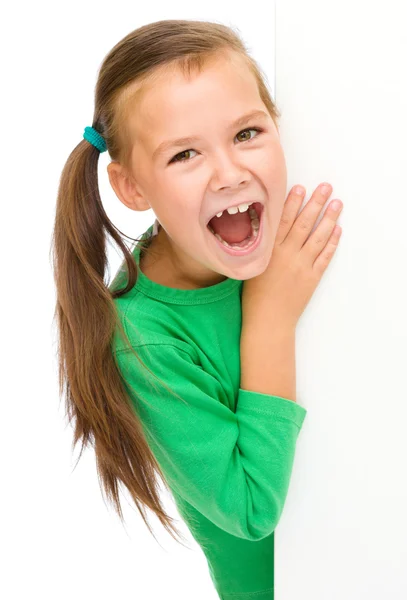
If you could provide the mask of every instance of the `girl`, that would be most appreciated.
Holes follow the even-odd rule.
[[[125,484],[152,535],[144,510],[150,508],[170,534],[178,533],[159,501],[158,475],[170,489],[179,512],[206,556],[212,582],[222,600],[270,600],[274,598],[274,535],[287,495],[297,438],[307,411],[295,402],[295,326],[334,253],[339,241],[338,213],[331,204],[313,235],[310,231],[330,194],[318,189],[297,217],[304,196],[291,191],[285,203],[287,173],[277,125],[279,115],[258,67],[235,32],[221,24],[196,21],[168,20],[149,24],[130,33],[109,52],[101,66],[96,87],[94,121],[67,160],[60,180],[53,242],[59,336],[60,392],[65,384],[68,420],[75,418],[74,442],[94,443],[99,477],[122,520],[117,483]],[[130,252],[104,211],[97,183],[98,157],[104,150],[109,150],[108,178],[118,198],[133,211],[152,209],[157,218]],[[105,282],[107,234],[118,244],[124,255],[123,265],[109,287]]]

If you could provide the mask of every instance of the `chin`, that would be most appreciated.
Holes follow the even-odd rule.
[[[251,279],[260,275],[266,271],[269,261],[270,260],[263,260],[259,259],[259,260],[252,264],[248,264],[244,266],[237,267],[233,269],[228,269],[222,272],[225,276],[234,279],[243,281]]]

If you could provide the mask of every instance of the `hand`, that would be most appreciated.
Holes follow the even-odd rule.
[[[332,191],[331,185],[326,196],[321,193],[322,184],[314,192],[302,211],[298,214],[303,198],[294,193],[295,186],[288,195],[284,207],[271,258],[265,271],[257,277],[244,281],[242,292],[242,324],[248,327],[262,319],[284,328],[295,328],[300,317],[322,277],[336,250],[342,230],[336,223],[342,209],[342,205],[335,211],[330,202],[316,230],[310,235],[315,223]]]

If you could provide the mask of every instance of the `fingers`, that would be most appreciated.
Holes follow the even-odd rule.
[[[275,240],[275,244],[281,244],[286,238],[291,229],[300,209],[305,193],[305,189],[301,186],[294,186],[288,195],[284,205],[282,214]]]
[[[336,222],[340,215],[343,207],[342,203],[338,199],[339,204],[335,206],[336,202],[331,202],[325,212],[323,217],[315,230],[309,237],[302,248],[301,253],[309,263],[319,270],[323,265],[326,267],[331,259],[339,241],[340,228],[335,230]],[[315,266],[316,259],[322,252],[323,256]]]
[[[338,246],[339,240],[342,232],[342,228],[339,225],[335,224],[334,228],[329,238],[327,243],[314,262],[313,267],[315,273],[318,277],[322,276],[322,275],[329,264]]]
[[[340,200],[333,201],[328,206],[321,221],[314,232],[310,234],[327,200],[332,192],[332,186],[327,183],[321,183],[316,189],[302,211],[298,215],[305,193],[299,194],[295,185],[287,197],[276,238],[275,243],[280,244],[284,243],[284,247],[290,247],[299,251],[307,263],[312,265],[316,272],[322,272],[329,263],[337,246],[341,233],[341,227],[335,229],[337,220],[341,212],[343,205]]]
[[[318,186],[294,223],[289,234],[289,243],[299,249],[304,245],[310,234],[327,200],[332,192],[332,186],[326,182]]]

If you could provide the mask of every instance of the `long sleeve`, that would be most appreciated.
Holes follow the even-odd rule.
[[[217,378],[203,370],[185,344],[183,350],[180,346],[164,343],[149,343],[133,347],[146,365],[159,379],[152,376],[131,352],[121,350],[116,353],[116,360],[136,412],[140,419],[149,444],[170,487],[214,524],[232,535],[248,540],[257,541],[271,534],[277,525],[282,512],[288,490],[295,452],[296,441],[307,411],[295,402],[279,397],[239,389],[235,413],[222,402],[226,392]],[[165,386],[180,397],[172,395]]]

